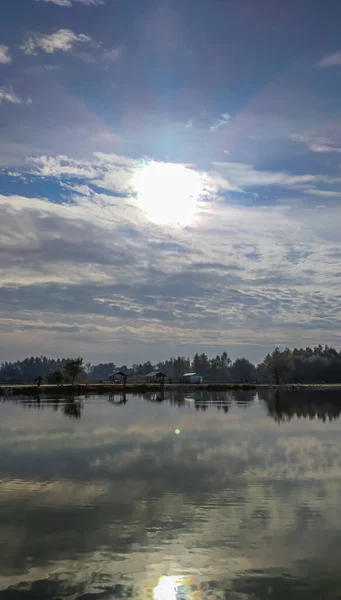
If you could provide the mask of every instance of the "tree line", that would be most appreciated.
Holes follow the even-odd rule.
[[[83,358],[66,358],[50,359],[44,356],[27,358],[21,361],[2,363],[0,369],[0,383],[29,383],[40,378],[45,382],[59,384],[64,382],[85,381],[107,381],[112,373],[119,370],[125,373],[133,379],[141,379],[149,373],[155,370],[163,372],[176,383],[186,372],[194,372],[200,374],[206,382],[252,382],[281,384],[290,383],[341,383],[341,352],[330,346],[320,346],[297,349],[277,349],[266,355],[262,362],[257,366],[253,364],[246,358],[238,358],[233,362],[226,351],[214,357],[210,357],[205,353],[196,353],[192,359],[180,356],[153,364],[149,361],[140,364],[126,365],[118,365],[112,362],[93,365],[89,363],[85,364]]]

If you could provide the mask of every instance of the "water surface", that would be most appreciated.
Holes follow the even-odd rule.
[[[92,600],[136,597],[168,600],[178,598],[218,598],[243,599],[273,598],[334,599],[341,597],[341,575],[339,564],[341,549],[341,459],[340,416],[341,400],[339,392],[233,393],[199,393],[186,395],[101,397],[49,400],[10,397],[0,404],[0,600],[53,599]]]

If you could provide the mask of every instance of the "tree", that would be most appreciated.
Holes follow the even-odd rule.
[[[104,381],[108,380],[110,375],[116,371],[116,367],[115,363],[102,363],[88,367],[89,363],[85,366],[89,379],[93,381]]]
[[[236,382],[241,381],[246,381],[251,382],[256,379],[256,368],[248,359],[244,358],[237,358],[234,362],[231,368],[231,372],[232,380]]]
[[[155,368],[153,364],[149,361],[145,362],[147,363],[133,365],[133,373],[135,377],[142,377],[155,370]]]
[[[331,346],[319,344],[314,347],[287,349],[281,351],[277,348],[259,364],[255,373],[253,365],[246,359],[238,358],[233,364],[226,351],[219,356],[211,357],[204,353],[196,353],[191,363],[189,358],[181,356],[170,358],[154,365],[149,361],[142,364],[136,364],[128,368],[124,365],[120,370],[135,378],[141,378],[150,372],[156,370],[162,371],[175,381],[179,380],[185,372],[193,371],[203,376],[205,381],[220,382],[247,380],[252,381],[256,380],[266,383],[273,381],[277,383],[341,383],[341,352]],[[95,381],[107,380],[111,374],[118,369],[113,362],[95,365],[88,363],[84,365],[82,359],[50,359],[44,356],[37,356],[14,362],[5,362],[0,365],[0,382],[4,384],[30,383],[40,377],[45,381],[56,384],[61,383],[61,375],[71,381],[89,379]]]
[[[279,385],[280,381],[284,376],[290,369],[292,364],[292,355],[291,351],[287,348],[282,352],[277,346],[274,351],[266,356],[263,362],[263,364],[271,376],[275,378],[276,385]]]
[[[77,376],[84,372],[84,369],[83,358],[79,357],[75,359],[67,359],[66,363],[65,364],[64,369],[66,373],[71,379],[72,384],[74,384],[74,382]]]
[[[61,371],[60,370],[56,370],[48,375],[47,380],[49,384],[53,384],[60,385],[63,383],[63,375]]]
[[[208,356],[204,353],[200,354],[200,356],[197,352],[193,358],[192,367],[192,368],[194,372],[200,375],[205,379],[209,378],[211,365]]]

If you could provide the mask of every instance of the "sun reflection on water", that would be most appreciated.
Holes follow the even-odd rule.
[[[221,595],[222,591],[218,589],[214,590],[210,590],[210,582],[203,581],[203,578],[195,575],[190,575],[188,576],[162,576],[159,581],[158,585],[154,589],[154,593],[153,600],[202,600],[207,598],[216,599],[221,598],[226,596]]]

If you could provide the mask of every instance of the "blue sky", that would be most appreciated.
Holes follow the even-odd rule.
[[[0,32],[0,251],[0,361],[35,354],[82,354],[88,361],[110,360],[122,364],[206,350],[213,354],[226,348],[234,358],[243,353],[257,363],[271,347],[329,343],[340,347],[340,270],[341,120],[341,45],[339,40],[340,2],[300,1],[146,0],[2,0]]]

